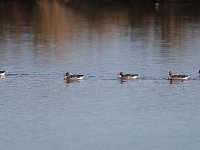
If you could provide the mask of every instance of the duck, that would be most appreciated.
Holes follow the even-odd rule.
[[[84,75],[78,75],[74,74],[70,75],[69,72],[66,72],[64,75],[64,80],[77,81],[82,80],[84,77]]]
[[[0,78],[1,78],[5,77],[6,71],[0,71]]]
[[[118,79],[127,80],[137,79],[139,76],[139,74],[125,74],[122,72],[121,71],[118,75]]]
[[[200,76],[200,71],[199,69],[198,75]]]
[[[190,77],[187,75],[173,75],[171,70],[170,72],[169,70],[168,75],[168,80],[186,80]]]

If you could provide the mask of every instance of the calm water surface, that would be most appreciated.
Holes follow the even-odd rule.
[[[148,150],[152,149],[173,150],[192,150],[200,148],[200,94],[199,89],[200,81],[197,75],[199,69],[200,47],[200,17],[199,6],[187,4],[183,5],[161,5],[156,9],[153,4],[146,5],[140,4],[129,7],[79,7],[69,7],[62,4],[52,3],[42,3],[25,5],[14,3],[0,3],[0,70],[7,70],[7,76],[0,80],[0,150],[7,150],[104,150]],[[182,82],[168,82],[167,77],[168,70],[178,73],[184,73],[190,75],[190,80]],[[138,73],[140,74],[140,79],[126,82],[117,81],[117,75],[120,71]],[[66,71],[85,75],[85,79],[81,82],[65,83],[63,76]]]

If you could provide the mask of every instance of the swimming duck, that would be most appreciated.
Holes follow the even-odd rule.
[[[76,81],[80,80],[84,78],[84,75],[75,75],[77,74],[70,75],[69,72],[66,72],[64,76],[64,80],[67,80]]]
[[[6,71],[0,71],[0,78],[3,78],[5,75]]]
[[[168,79],[171,80],[185,80],[189,78],[189,76],[187,75],[173,75],[171,71],[169,71],[168,74]]]
[[[199,69],[198,75],[200,76],[200,71]]]
[[[118,78],[124,80],[128,80],[135,79],[139,77],[139,74],[125,74],[122,72],[121,71],[118,75]]]

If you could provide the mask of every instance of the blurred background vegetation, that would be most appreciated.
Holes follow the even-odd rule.
[[[97,4],[110,4],[125,3],[132,4],[138,2],[155,3],[159,2],[160,3],[182,2],[191,2],[200,3],[200,0],[1,0],[2,3],[2,1],[5,2],[11,1],[26,2],[32,3],[37,2],[63,2],[69,4],[77,4],[88,3],[92,4],[90,3]]]

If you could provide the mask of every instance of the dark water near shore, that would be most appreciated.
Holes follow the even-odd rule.
[[[200,81],[197,73],[200,68],[199,64],[200,52],[200,13],[198,5],[186,4],[177,5],[173,4],[156,7],[152,4],[145,5],[141,4],[129,7],[79,7],[71,8],[62,4],[52,3],[39,3],[35,5],[27,5],[16,3],[0,3],[0,70],[7,70],[7,76],[0,80],[0,150],[17,150],[21,149],[34,150],[88,150],[92,149],[99,150],[135,150],[161,149],[166,150],[179,150],[198,149],[200,145],[200,94],[199,89]],[[167,70],[171,70],[175,73],[182,73],[190,75],[190,80],[182,82],[168,82],[167,77]],[[85,79],[81,82],[67,83],[63,80],[63,76],[66,71],[85,75]],[[121,71],[140,74],[140,79],[121,83],[117,78],[117,74]]]

